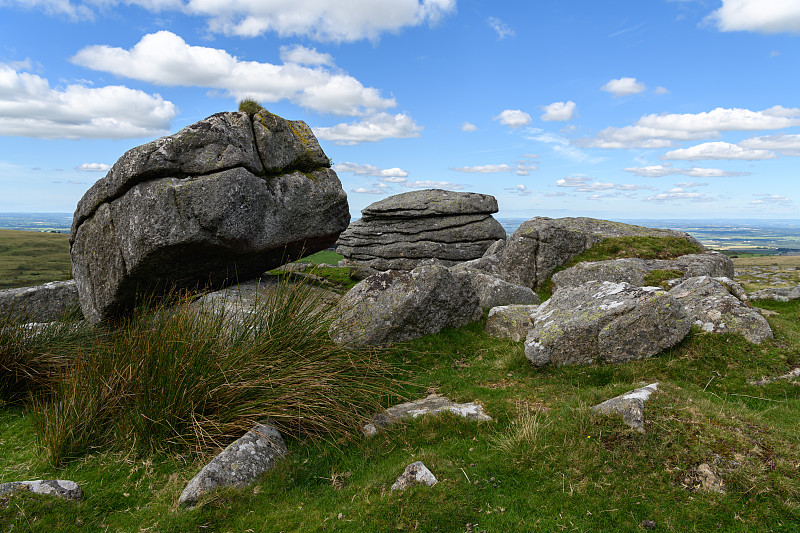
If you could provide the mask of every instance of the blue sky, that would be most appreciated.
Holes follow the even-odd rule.
[[[239,98],[250,95],[284,118],[304,120],[313,128],[345,187],[354,217],[364,206],[390,195],[429,186],[490,194],[498,198],[501,217],[590,216],[614,219],[673,218],[798,218],[800,145],[800,5],[797,0],[567,0],[520,2],[457,0],[0,0],[0,212],[72,212],[78,199],[126,150],[218,112],[235,109]]]

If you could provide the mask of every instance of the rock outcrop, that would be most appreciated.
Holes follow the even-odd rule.
[[[566,288],[558,291],[531,315],[533,323],[525,342],[525,355],[533,366],[584,364],[598,362],[617,363],[651,357],[676,344],[684,338],[691,328],[691,322],[684,308],[671,296],[664,291],[653,287],[638,288],[629,284],[593,281],[577,287]]]
[[[339,303],[340,313],[331,328],[331,335],[335,342],[349,346],[370,345],[383,345],[415,338],[438,331],[446,327],[459,327],[481,319],[482,312],[476,292],[469,280],[455,276],[447,268],[436,261],[429,261],[409,271],[391,270],[375,274],[360,282],[345,295]]]
[[[77,285],[74,280],[52,282],[30,287],[0,290],[0,313],[8,313],[12,312],[29,321],[42,322],[53,321],[79,309]]]
[[[722,277],[733,278],[734,268],[732,260],[725,255],[717,252],[708,252],[700,254],[689,254],[670,260],[648,260],[637,258],[627,258],[612,260],[592,262],[582,262],[552,275],[552,281],[554,290],[564,287],[574,287],[590,281],[626,282],[635,286],[645,286],[647,275],[656,270],[668,272],[673,271],[676,278],[683,279],[701,276]]]
[[[271,425],[259,424],[242,437],[231,444],[203,468],[186,486],[179,498],[179,504],[184,506],[196,504],[200,497],[213,491],[222,486],[244,486],[256,480],[258,476],[271,469],[288,452],[285,443],[279,432]]]
[[[363,429],[366,436],[374,436],[377,432],[378,428],[385,427],[401,421],[415,419],[424,415],[448,412],[473,421],[492,421],[491,417],[484,413],[482,405],[474,402],[462,403],[457,403],[444,396],[436,394],[431,394],[425,398],[400,404],[387,408],[384,412],[374,415],[370,423],[366,424]]]
[[[494,270],[506,281],[536,289],[552,275],[556,268],[565,264],[574,257],[607,238],[614,237],[648,236],[663,237],[679,237],[703,248],[694,238],[683,232],[664,229],[655,229],[609,221],[586,218],[566,218],[554,219],[543,217],[537,217],[523,223],[509,238],[505,246],[499,253],[495,265],[487,259],[477,262],[482,270]]]
[[[132,305],[141,292],[200,286],[220,286],[254,277],[281,264],[331,246],[350,221],[346,196],[336,175],[307,125],[300,121],[288,121],[262,110],[252,118],[246,113],[222,113],[211,116],[176,133],[130,150],[81,198],[75,213],[70,237],[73,271],[84,316],[93,323],[114,316]]]
[[[409,192],[392,196],[374,203],[362,210],[362,218],[352,223],[339,238],[336,250],[350,261],[380,270],[398,269],[411,270],[426,259],[437,259],[447,266],[460,262],[480,258],[489,247],[499,239],[506,239],[505,229],[490,215],[498,210],[496,199],[488,195],[430,189]]]
[[[800,299],[800,286],[788,288],[767,288],[754,291],[748,295],[753,300],[759,299],[772,300],[786,302]]]
[[[499,306],[519,304],[536,304],[540,303],[539,297],[531,288],[513,284],[494,276],[477,271],[466,270],[462,269],[456,270],[450,269],[456,276],[468,280],[474,288],[479,298],[480,305],[485,311]]]
[[[497,338],[508,338],[518,342],[525,340],[529,330],[533,324],[531,316],[537,309],[539,305],[507,305],[492,308],[489,312],[485,327],[487,334]]]
[[[65,499],[80,500],[83,496],[82,488],[78,484],[73,481],[67,480],[34,480],[32,481],[10,482],[0,484],[0,495],[15,491],[25,491],[37,494],[57,496]]]
[[[750,307],[743,289],[734,281],[728,278],[712,278],[708,276],[690,278],[671,289],[668,293],[683,305],[694,324],[707,333],[733,333],[740,334],[751,343],[760,344],[763,340],[773,338],[773,333],[766,319],[755,309]]]

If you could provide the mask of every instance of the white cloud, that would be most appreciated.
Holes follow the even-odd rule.
[[[514,187],[510,188],[505,188],[504,190],[518,194],[520,196],[528,196],[534,193],[523,184],[519,184]]]
[[[515,167],[507,164],[490,165],[483,165],[468,167],[451,167],[451,169],[459,172],[470,173],[487,173],[510,172],[515,170]]]
[[[404,187],[411,188],[434,188],[445,189],[458,190],[463,189],[463,185],[449,182],[445,181],[434,181],[427,180],[423,181],[419,181],[411,182],[404,184]]]
[[[565,102],[555,102],[542,107],[545,113],[540,116],[541,120],[546,121],[567,121],[572,119],[576,116],[577,108],[575,102],[571,101]]]
[[[716,199],[702,193],[692,192],[688,192],[680,188],[676,188],[669,191],[651,196],[644,199],[646,201],[658,203],[672,201],[682,201],[686,200],[696,202],[702,202],[704,203],[716,201]]]
[[[646,91],[646,84],[639,82],[636,78],[630,77],[625,77],[617,79],[613,79],[606,83],[600,90],[611,93],[615,97],[626,96],[640,93]]]
[[[316,111],[341,115],[367,115],[397,106],[394,98],[383,98],[377,89],[366,87],[351,76],[326,68],[327,55],[302,47],[284,49],[281,54],[286,62],[281,65],[241,60],[222,49],[189,45],[179,36],[167,30],[146,35],[129,50],[103,45],[86,46],[71,58],[74,64],[124,77],[166,86],[199,86],[225,90],[227,94],[236,98],[250,97],[263,102],[288,101]],[[289,60],[315,63],[313,68]]]
[[[774,159],[779,156],[768,150],[746,149],[734,144],[723,142],[707,142],[689,148],[673,150],[668,152],[662,156],[662,159],[679,160],[706,160],[717,159],[740,160],[755,160]]]
[[[392,176],[390,177],[385,177],[381,179],[381,181],[389,183],[405,183],[407,180],[403,177],[396,176]]]
[[[352,189],[351,192],[355,193],[368,194],[386,194],[386,191],[382,189],[378,188],[379,189],[371,189],[359,187],[359,188]]]
[[[476,125],[469,122],[464,122],[461,127],[461,130],[467,132],[473,132],[478,130],[478,128]]]
[[[776,135],[756,137],[743,140],[737,144],[743,148],[750,149],[754,149],[773,150],[784,155],[795,156],[800,156],[800,134],[780,134]]]
[[[497,34],[499,39],[503,39],[507,37],[515,37],[515,31],[511,27],[504,23],[499,19],[495,17],[489,17],[487,22],[492,29],[494,29]]]
[[[552,145],[552,149],[559,154],[573,160],[581,162],[586,161],[590,159],[589,155],[584,152],[577,147],[571,144],[570,140],[566,137],[549,132],[545,132],[537,128],[529,128],[526,137],[528,139],[537,141]],[[591,162],[596,162],[600,159],[592,159]]]
[[[303,65],[318,65],[335,66],[333,58],[330,54],[318,52],[316,49],[312,49],[299,45],[293,46],[282,46],[280,50],[280,59],[286,63],[291,63]]]
[[[654,149],[671,147],[674,141],[688,141],[719,137],[722,131],[751,131],[779,129],[800,125],[800,108],[787,108],[777,105],[761,111],[736,108],[717,108],[711,111],[692,114],[652,114],[643,116],[633,125],[620,128],[610,127],[599,132],[594,138],[582,139],[580,144],[585,146],[615,149],[626,148],[641,148]]]
[[[100,172],[107,172],[111,167],[110,165],[102,163],[85,163],[75,167],[78,171]]]
[[[676,183],[673,185],[677,188],[685,189],[690,188],[694,188],[707,186],[710,184],[706,183],[686,182],[678,182],[680,183]]]
[[[530,124],[532,120],[529,114],[518,109],[514,110],[508,109],[501,112],[498,116],[494,117],[494,120],[499,120],[501,124],[508,126],[512,128],[516,128]]]
[[[422,127],[417,125],[411,117],[403,113],[394,115],[383,113],[365,118],[361,121],[348,124],[341,123],[331,127],[321,127],[313,128],[313,132],[319,139],[331,141],[341,145],[352,145],[362,142],[374,142],[390,138],[400,138],[419,137]]]
[[[660,86],[659,86],[653,91],[657,94],[661,95],[670,93],[670,91],[664,87]]]
[[[574,188],[579,192],[586,192],[607,191],[611,190],[624,191],[649,190],[658,190],[650,186],[630,184],[618,184],[594,181],[587,177],[583,176],[572,176],[556,180],[556,187]]]
[[[800,33],[800,4],[795,0],[722,0],[722,6],[708,16],[706,20],[716,25],[720,31],[749,31],[763,33],[779,33],[783,32]]]
[[[121,86],[111,86],[92,88],[76,84],[68,85],[61,90],[52,89],[47,79],[27,72],[20,72],[0,62],[0,135],[45,138],[130,138],[159,136],[168,132],[171,120],[176,116],[176,109],[173,103],[165,100],[158,94],[151,94]]]
[[[321,0],[266,1],[262,0],[16,0],[5,0],[5,3],[39,9],[51,14],[65,15],[74,20],[94,19],[98,7],[101,12],[118,5],[133,4],[154,12],[173,10],[206,18],[208,31],[251,38],[271,31],[282,37],[301,36],[324,41],[340,42],[367,39],[375,40],[383,33],[396,33],[405,27],[434,23],[456,10],[456,0],[350,0],[346,2],[333,2]]]
[[[350,162],[344,162],[333,165],[333,169],[339,173],[346,172],[350,172],[355,174],[383,178],[390,178],[386,181],[392,181],[397,178],[405,178],[410,174],[406,171],[396,167],[394,168],[384,169],[368,164],[362,165]]]
[[[692,177],[706,178],[711,177],[723,177],[749,175],[749,173],[725,171],[721,169],[693,167],[691,168],[679,168],[668,165],[655,165],[640,167],[625,168],[625,172],[630,172],[640,176],[649,177],[660,177],[670,175],[684,175]]]
[[[759,197],[760,199],[749,202],[750,205],[786,205],[794,203],[790,198],[783,196],[778,195],[762,194],[754,194],[755,197]]]

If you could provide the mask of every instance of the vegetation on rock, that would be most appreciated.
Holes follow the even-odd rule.
[[[252,98],[245,98],[240,101],[238,107],[238,111],[248,113],[251,117],[261,111],[265,108],[256,100]]]

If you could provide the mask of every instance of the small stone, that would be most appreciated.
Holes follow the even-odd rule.
[[[68,499],[78,500],[82,498],[83,494],[81,487],[75,482],[67,480],[32,480],[34,481],[10,482],[0,484],[0,495],[16,490],[27,491],[37,494],[53,495]]]
[[[655,521],[646,519],[647,520],[643,520],[641,524],[643,528],[653,530],[651,529],[656,529],[657,525]]]
[[[418,461],[407,466],[404,472],[398,478],[391,487],[392,491],[398,490],[403,491],[413,484],[424,484],[429,486],[433,486],[438,483],[438,480],[422,462]]]

